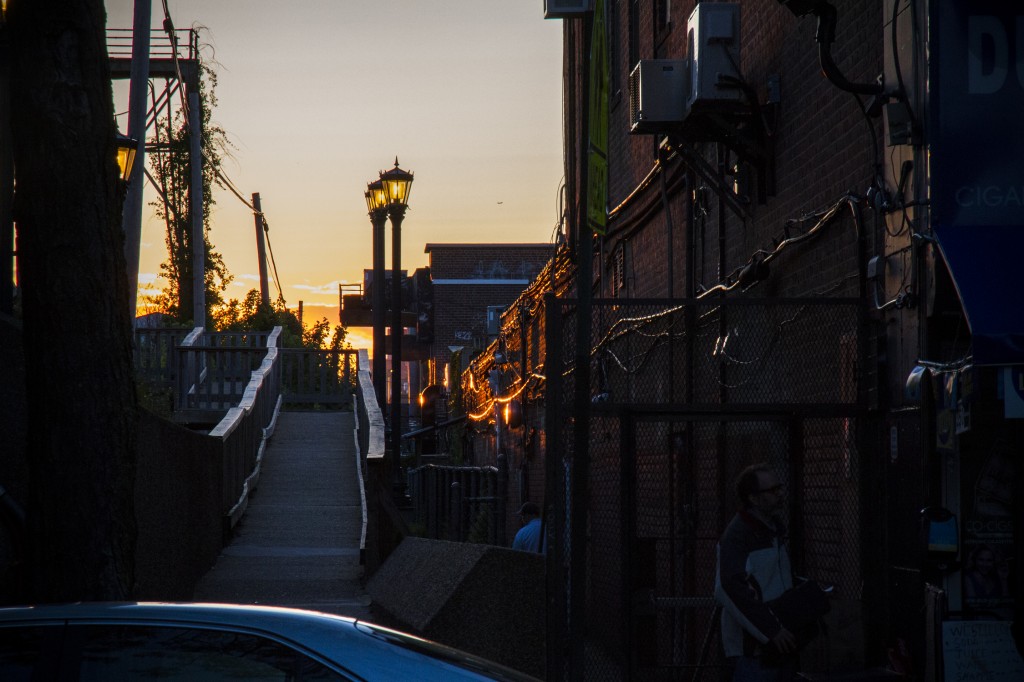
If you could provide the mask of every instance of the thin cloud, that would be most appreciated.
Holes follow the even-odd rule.
[[[327,295],[337,295],[339,285],[348,283],[347,281],[341,280],[335,280],[321,285],[299,284],[291,285],[291,288],[309,292],[314,294]]]

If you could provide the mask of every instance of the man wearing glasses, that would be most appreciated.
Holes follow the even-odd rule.
[[[779,515],[784,505],[784,491],[775,472],[765,462],[744,468],[736,480],[736,493],[741,507],[719,540],[715,595],[722,608],[721,625],[724,654],[735,663],[734,681],[792,681],[796,671],[797,638],[786,629],[765,603],[777,598],[794,585],[790,560],[785,544],[785,529]],[[776,654],[769,659],[761,656],[768,653]]]

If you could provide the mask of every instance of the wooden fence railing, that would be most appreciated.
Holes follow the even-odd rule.
[[[175,349],[189,333],[188,329],[172,328],[140,328],[135,331],[134,363],[137,376],[148,385],[157,390],[170,390],[174,388],[177,368],[175,360]]]
[[[209,435],[223,440],[223,457],[222,500],[226,534],[237,523],[246,509],[249,496],[258,482],[267,441],[273,432],[281,402],[281,355],[277,343],[282,328],[278,327],[265,338],[266,347],[261,350],[262,358],[256,370],[252,372],[237,406],[231,407]],[[240,353],[239,358],[248,359],[248,354]],[[256,347],[245,350],[256,351]]]
[[[364,526],[361,543],[361,557],[366,577],[372,576],[409,533],[405,520],[394,499],[394,476],[385,447],[385,420],[376,399],[369,371],[366,351],[361,351],[361,369],[357,374],[354,415],[356,426],[355,436],[363,482],[363,492],[365,499]]]
[[[285,406],[311,405],[335,408],[351,408],[359,369],[358,351],[353,349],[341,350],[282,349],[282,392]]]
[[[259,479],[266,442],[273,430],[277,414],[283,404],[342,408],[352,407],[359,368],[358,350],[339,350],[281,349],[279,345],[282,328],[276,327],[271,332],[206,332],[202,327],[191,330],[147,329],[136,332],[136,367],[140,378],[153,386],[174,388],[174,420],[201,430],[209,429],[208,435],[222,440],[222,478],[221,493],[226,533],[236,524],[245,510],[249,496]]]
[[[272,332],[206,332],[201,327],[192,330],[156,328],[135,330],[135,366],[138,378],[152,389],[174,392],[173,410],[181,412],[223,412],[240,402],[251,372],[258,368],[265,354],[267,339]],[[280,348],[281,388],[286,406],[312,406],[351,409],[359,368],[358,351],[353,349],[333,350],[322,349]]]
[[[175,392],[175,411],[181,413],[190,411],[201,413],[222,412],[238,404],[253,372],[259,368],[266,354],[268,339],[273,335],[275,346],[281,330],[276,327],[274,332],[205,332],[198,327],[184,339],[177,349],[177,384]]]

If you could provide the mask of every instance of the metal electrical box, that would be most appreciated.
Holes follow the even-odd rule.
[[[592,10],[592,0],[544,0],[544,19],[570,18],[577,17]]]
[[[687,26],[688,60],[690,64],[690,81],[686,104],[688,111],[731,109],[742,103],[742,93],[735,83],[730,83],[728,79],[740,79],[740,5],[735,3],[699,3],[688,18]]]
[[[689,71],[687,60],[655,59],[657,60],[641,60],[634,68],[629,77],[630,132],[636,134],[654,134],[668,132],[683,122],[686,116],[686,98],[689,91]]]

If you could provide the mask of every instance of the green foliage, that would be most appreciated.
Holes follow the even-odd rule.
[[[282,347],[300,347],[303,334],[302,327],[296,315],[286,308],[281,298],[272,305],[262,305],[260,292],[252,288],[241,302],[236,299],[231,299],[212,312],[212,323],[214,328],[220,331],[242,331],[259,330],[266,331],[278,326],[282,326]]]
[[[233,298],[220,306],[212,315],[213,328],[222,331],[270,330],[276,326],[282,326],[281,346],[291,348],[326,349],[339,350],[345,347],[346,329],[341,326],[335,326],[332,333],[329,321],[323,317],[307,329],[301,324],[296,314],[286,307],[284,300],[280,298],[272,305],[262,305],[260,292],[252,288],[242,301]],[[330,344],[327,340],[330,333]]]
[[[168,260],[160,265],[161,275],[167,283],[161,293],[148,299],[149,303],[166,316],[165,325],[190,327],[199,324],[212,331],[267,331],[278,325],[283,328],[281,343],[285,348],[342,349],[347,332],[339,325],[332,331],[325,317],[306,330],[294,313],[287,309],[283,296],[270,305],[263,304],[258,290],[250,290],[243,300],[225,300],[224,293],[233,279],[219,253],[214,250],[210,239],[214,185],[229,189],[221,178],[222,157],[230,155],[231,145],[224,130],[212,123],[211,116],[217,104],[217,74],[199,57],[199,89],[203,187],[202,196],[205,263],[205,296],[206,320],[193,321],[193,270],[190,191],[191,177],[190,138],[187,113],[181,109],[159,119],[156,124],[155,151],[148,156],[153,176],[161,190],[161,197],[152,204],[158,217],[165,221]]]
[[[308,329],[303,330],[302,346],[306,348],[340,350],[346,347],[345,339],[348,331],[340,325],[335,326],[332,333],[329,321],[325,318],[321,318]],[[330,342],[328,343],[328,334],[330,334]]]
[[[167,285],[161,293],[148,299],[150,303],[177,322],[193,324],[193,273],[190,187],[191,181],[189,125],[186,113],[180,107],[172,114],[160,118],[155,125],[156,137],[155,151],[147,156],[153,177],[162,190],[162,196],[152,204],[158,217],[164,220],[166,228],[165,240],[169,259],[159,267]],[[223,186],[219,176],[223,156],[229,153],[231,146],[223,129],[211,123],[211,114],[217,103],[216,92],[217,74],[200,59],[199,89],[203,187],[202,196],[205,261],[205,300],[208,319],[200,322],[208,328],[213,328],[213,312],[224,304],[223,293],[232,280],[221,254],[215,251],[210,239],[214,185]]]

